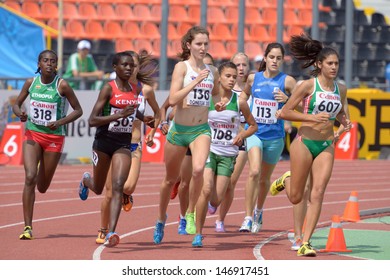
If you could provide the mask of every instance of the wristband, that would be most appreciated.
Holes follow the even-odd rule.
[[[162,121],[159,126],[160,130],[162,127],[162,126],[166,124],[167,125],[170,123],[167,121]]]

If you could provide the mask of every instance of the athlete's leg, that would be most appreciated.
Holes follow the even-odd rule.
[[[331,146],[321,153],[314,159],[312,167],[312,188],[310,196],[310,207],[308,207],[306,219],[306,226],[304,232],[303,242],[307,242],[309,241],[316,226],[321,212],[324,195],[326,188],[331,176],[334,162],[334,148],[335,147]]]
[[[24,185],[22,198],[23,206],[23,210],[25,226],[32,226],[33,211],[34,207],[35,199],[35,187],[37,183],[38,164],[42,154],[42,150],[39,144],[31,140],[26,140],[23,144],[23,155],[25,174],[25,181]]]
[[[115,232],[115,230],[119,216],[122,206],[123,187],[128,177],[131,165],[131,151],[127,149],[119,149],[113,154],[112,161],[112,168],[111,172],[112,176],[112,195],[110,211],[109,232]]]

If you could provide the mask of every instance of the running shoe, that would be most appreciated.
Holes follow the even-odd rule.
[[[165,223],[157,221],[155,226],[153,239],[155,244],[160,244],[164,236],[164,231]]]
[[[185,218],[179,218],[178,233],[180,235],[187,235],[186,229],[186,225],[187,223]]]
[[[176,197],[178,193],[178,189],[180,184],[180,181],[179,181],[175,183],[171,191],[170,199],[175,199],[175,197]]]
[[[291,176],[291,172],[289,171],[287,171],[280,177],[271,184],[270,191],[271,195],[274,196],[278,194],[285,189],[285,182],[286,178],[290,177]]]
[[[293,240],[295,241],[292,243],[291,250],[296,251],[298,251],[302,245],[302,241],[301,238],[297,237],[299,238]]]
[[[98,231],[98,235],[96,240],[96,244],[104,244],[106,240],[106,235],[108,234],[108,230],[103,228],[102,228]]]
[[[195,217],[195,213],[187,213],[185,217],[186,221],[186,230],[187,234],[195,234],[196,232]]]
[[[252,217],[245,217],[245,218],[242,224],[240,229],[238,230],[241,232],[251,232],[252,224]]]
[[[313,248],[309,242],[304,242],[300,247],[297,252],[297,256],[307,256],[314,257],[316,256],[316,252]]]
[[[122,207],[124,211],[128,212],[132,209],[133,203],[133,199],[132,195],[128,195],[124,193],[123,194],[122,203]]]
[[[203,236],[200,234],[196,234],[194,237],[193,241],[192,242],[192,246],[195,247],[199,248],[203,247],[203,242],[202,244]]]
[[[88,172],[84,172],[81,180],[79,186],[79,195],[80,199],[84,201],[85,200],[88,198],[89,190],[89,188],[84,186],[83,182],[85,178],[86,179],[91,178],[91,174]]]
[[[217,232],[221,232],[219,233],[227,232],[225,231],[224,222],[222,221],[218,221],[218,219],[215,223],[215,231]]]
[[[111,232],[106,235],[106,236],[104,245],[108,247],[113,247],[119,244],[120,240],[120,238],[118,234],[114,232]]]
[[[251,232],[253,233],[257,233],[261,230],[263,221],[262,222],[262,217],[263,211],[259,211],[259,212],[254,211],[253,223],[252,225]]]
[[[31,226],[25,226],[24,229],[23,233],[19,236],[19,239],[22,240],[31,240],[33,239],[32,228]]]
[[[208,213],[212,215],[215,214],[216,210],[217,212],[217,207],[212,206],[209,201],[208,203]]]

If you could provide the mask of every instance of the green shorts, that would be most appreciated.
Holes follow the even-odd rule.
[[[206,135],[210,137],[211,139],[211,131],[209,126],[208,123],[203,124],[196,126],[185,126],[177,124],[173,121],[170,128],[166,139],[172,144],[180,146],[188,147],[198,136],[202,135]]]
[[[237,156],[222,156],[218,155],[214,154],[216,153],[210,152],[209,156],[206,162],[206,168],[209,168],[213,170],[215,175],[219,175],[229,177],[232,175]]]
[[[303,143],[308,149],[309,150],[313,157],[313,159],[317,157],[320,153],[330,146],[332,145],[332,140],[313,140],[302,138],[300,138]]]

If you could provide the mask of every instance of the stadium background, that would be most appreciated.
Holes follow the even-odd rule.
[[[241,46],[253,62],[256,55],[262,55],[267,43],[275,41],[283,41],[287,51],[283,71],[298,79],[306,77],[306,72],[301,70],[299,63],[289,57],[289,39],[291,35],[306,32],[312,34],[312,23],[318,15],[317,38],[340,52],[340,64],[339,79],[344,79],[347,55],[351,55],[352,61],[351,75],[352,79],[348,96],[352,120],[357,121],[359,126],[359,158],[373,159],[378,158],[381,148],[390,146],[390,116],[384,114],[390,105],[390,95],[380,90],[385,90],[385,67],[390,61],[390,28],[387,14],[390,9],[389,0],[363,1],[341,0],[222,0],[189,0],[185,1],[173,0],[86,0],[82,1],[68,0],[3,0],[0,4],[7,9],[43,28],[47,47],[58,51],[61,58],[62,70],[66,67],[69,56],[75,51],[78,40],[87,39],[92,42],[92,53],[99,67],[107,73],[111,72],[111,60],[115,52],[130,49],[137,51],[144,49],[152,53],[160,65],[160,71],[165,71],[167,75],[165,81],[168,87],[170,82],[170,75],[177,60],[176,55],[180,48],[180,39],[190,26],[206,22],[207,27],[210,32],[210,52],[218,63],[229,59]],[[0,126],[0,136],[6,121],[13,120],[10,110],[11,97],[19,94],[17,90],[5,90],[13,87],[8,82],[15,78],[21,83],[35,72],[37,54],[34,54],[32,64],[24,60],[27,53],[22,52],[17,55],[23,64],[31,64],[32,69],[27,76],[12,76],[11,65],[3,62],[0,67],[11,73],[5,78],[0,76],[4,89],[0,89],[0,101],[3,108]],[[163,3],[169,3],[169,15],[167,19],[167,34],[166,55],[160,44],[163,37]],[[348,22],[346,12],[348,1],[353,4],[353,34],[351,43],[346,40]],[[68,144],[84,142],[88,146],[91,142],[92,132],[69,137]],[[88,108],[93,93],[94,99],[97,92],[89,92],[75,91],[84,107]],[[245,21],[243,34],[239,32],[240,4],[245,3]],[[279,31],[278,20],[281,7],[283,1],[283,36]],[[168,93],[160,88],[156,95],[160,105]],[[22,42],[27,50],[32,48],[32,42]],[[80,121],[86,123],[89,112],[86,108],[86,113]],[[63,5],[62,17],[59,17],[59,2]],[[206,15],[202,15],[202,6],[207,3]],[[63,16],[63,25],[58,29],[58,22]],[[345,52],[346,48],[351,48],[351,52]],[[312,3],[319,3],[315,8]],[[162,63],[166,57],[166,65]],[[59,41],[63,42],[61,49]],[[319,11],[316,15],[312,11]],[[0,24],[0,29],[5,27]]]

